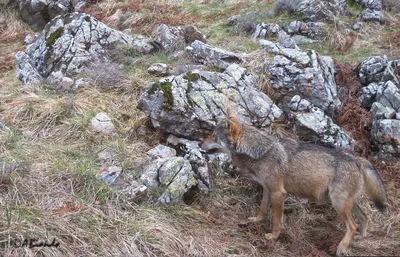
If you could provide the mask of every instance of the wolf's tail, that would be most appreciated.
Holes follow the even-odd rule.
[[[380,176],[372,164],[367,160],[363,158],[357,158],[361,169],[363,171],[364,183],[365,188],[367,193],[371,198],[375,205],[381,212],[385,212],[389,211],[390,205],[388,201],[385,187]]]

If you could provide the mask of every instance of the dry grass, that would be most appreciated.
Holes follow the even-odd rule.
[[[16,7],[10,6],[2,6],[0,4],[0,7],[2,7],[2,10],[0,19],[3,19],[4,23],[3,25],[0,21],[0,44],[12,41],[16,39],[18,39],[22,38],[24,34],[29,32],[31,31],[28,25],[23,22],[19,17]]]

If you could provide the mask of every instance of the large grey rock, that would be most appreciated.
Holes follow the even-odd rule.
[[[147,151],[147,153],[150,157],[155,158],[168,158],[176,156],[176,150],[167,146],[159,144],[155,147]]]
[[[280,109],[273,104],[269,97],[259,91],[255,88],[256,82],[256,78],[241,67],[236,64],[232,64],[223,73],[202,71],[197,70],[177,76],[173,76],[163,79],[156,83],[150,84],[147,89],[142,95],[138,105],[139,109],[145,112],[151,119],[153,126],[157,128],[175,135],[198,140],[206,137],[215,127],[218,121],[223,118],[226,111],[229,97],[235,106],[235,111],[239,119],[248,124],[253,124],[261,127],[269,125],[274,119],[280,117],[282,113]]]
[[[165,76],[169,75],[169,72],[170,68],[167,64],[161,63],[154,63],[156,64],[152,64],[148,69],[148,73],[157,76]]]
[[[391,81],[387,81],[387,82],[382,85],[382,86],[378,87],[376,97],[376,101],[384,106],[392,109],[396,112],[400,112],[400,89]]]
[[[379,56],[373,56],[365,59],[359,66],[359,76],[361,81],[364,86],[368,85],[373,82],[385,82],[389,80],[397,81],[397,77],[395,76],[400,70],[399,68],[400,60],[389,61],[386,56],[381,57]]]
[[[307,140],[315,142],[317,141],[325,145],[337,148],[350,150],[352,151],[357,150],[356,141],[346,133],[327,116],[321,109],[310,104],[302,100],[297,96],[295,96],[290,105],[292,110],[298,110],[291,112],[292,119],[293,117],[295,121],[295,128],[297,135],[301,137],[303,140]]]
[[[287,48],[280,44],[265,40],[260,40],[260,45],[268,51],[275,54],[272,62],[267,69],[270,76],[270,82],[272,86],[278,94],[286,95],[288,93],[297,94],[329,114],[332,115],[337,111],[341,103],[337,95],[337,88],[334,76],[335,69],[332,58],[325,56],[320,56],[313,50],[309,50],[305,52],[301,50],[297,47],[293,48]],[[286,105],[288,102],[284,102]]]
[[[282,41],[290,37],[289,36],[279,25],[280,24],[272,23],[260,23],[255,26],[255,30],[253,34],[252,33],[252,38],[255,42],[257,38],[258,39],[278,39]]]
[[[383,11],[379,10],[377,10],[365,9],[362,15],[362,20],[365,21],[376,21],[383,22],[385,19]]]
[[[152,40],[142,36],[138,36],[134,38],[108,27],[90,15],[82,13],[73,13],[60,16],[47,24],[40,37],[32,44],[27,47],[26,52],[17,52],[17,77],[25,83],[40,80],[36,77],[47,78],[56,73],[63,75],[74,75],[85,70],[88,64],[96,61],[100,61],[105,64],[110,61],[106,55],[107,51],[121,45],[129,46],[138,52],[144,53],[148,53],[157,49]],[[31,79],[32,74],[35,79]]]
[[[382,10],[382,0],[355,0],[355,1],[372,10]]]
[[[243,61],[240,56],[232,52],[227,51],[223,49],[211,46],[200,41],[196,40],[191,45],[186,48],[186,51],[191,58],[195,61],[210,66],[215,66],[221,69],[226,69],[230,65],[234,63],[239,64]]]
[[[106,135],[111,135],[115,133],[115,127],[111,119],[106,113],[101,112],[96,115],[96,116],[92,118],[91,122],[91,126],[94,131],[99,132]]]
[[[174,51],[178,49],[183,49],[186,45],[198,40],[203,42],[207,42],[205,38],[195,27],[191,26],[170,26],[162,24],[154,30],[152,34],[153,38],[157,42],[162,46],[165,51],[170,52]]]
[[[19,7],[20,15],[23,21],[25,21],[32,28],[36,30],[39,29],[43,29],[48,22],[52,20],[56,16],[68,13],[73,12],[74,8],[71,0],[17,0]]]

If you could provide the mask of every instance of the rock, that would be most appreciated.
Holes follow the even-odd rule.
[[[103,180],[109,185],[112,185],[121,174],[122,172],[122,168],[117,166],[111,166],[109,167],[104,169],[97,174],[98,177]]]
[[[275,23],[259,23],[261,24],[257,24],[254,32],[252,35],[253,42],[257,40],[255,39],[276,39],[283,40],[287,38],[289,38],[289,36],[285,31],[281,29],[279,25]]]
[[[162,158],[151,161],[146,167],[140,179],[147,187],[155,189],[159,187],[164,190],[158,198],[157,202],[163,204],[178,203],[176,202],[182,201],[184,194],[189,191],[192,187],[196,185],[196,180],[189,161],[184,159],[183,157],[172,157],[170,158]]]
[[[23,42],[24,45],[28,45],[32,43],[37,40],[40,35],[39,33],[30,33],[26,35]]]
[[[78,12],[83,12],[83,11],[88,5],[88,4],[87,0],[80,0],[82,1],[78,1],[75,5],[74,8],[75,6],[75,11]]]
[[[268,51],[276,55],[273,59],[272,63],[268,66],[266,72],[269,73],[270,82],[276,93],[283,96],[289,93],[299,95],[324,111],[333,116],[339,108],[341,103],[337,95],[337,88],[334,76],[335,69],[332,58],[325,56],[320,56],[313,50],[304,52],[297,47],[293,48],[287,48],[280,44],[265,40],[260,40],[260,45]],[[286,105],[289,103],[290,99],[283,99],[283,104]]]
[[[140,203],[148,199],[148,195],[149,191],[147,187],[144,185],[139,185],[136,183],[131,183],[133,184],[123,189],[122,192],[124,193],[135,202],[138,203]]]
[[[184,138],[180,138],[173,135],[169,135],[167,139],[167,143],[171,145],[175,148],[178,148],[178,151],[181,152],[187,153],[193,151],[191,150],[200,149],[200,141],[190,140]]]
[[[76,80],[75,80],[74,84],[72,88],[76,91],[82,88],[84,88],[88,86],[94,82],[91,79],[87,78],[80,78]]]
[[[115,133],[115,128],[113,123],[112,122],[110,117],[105,113],[101,112],[102,113],[98,113],[93,119],[92,118],[91,125],[94,131],[99,132],[106,135],[111,135]]]
[[[59,85],[59,88],[64,91],[67,91],[72,89],[74,84],[74,80],[68,77],[63,77]]]
[[[7,132],[11,130],[4,124],[4,123],[0,122],[0,131],[4,131]]]
[[[234,63],[239,64],[244,60],[236,54],[204,43],[200,41],[196,40],[191,45],[186,48],[186,51],[191,58],[197,62],[210,66],[215,66],[223,70],[227,68],[230,65]]]
[[[305,36],[299,35],[295,35],[290,38],[294,41],[295,44],[300,45],[307,45],[312,44],[320,41],[316,40],[314,40]]]
[[[98,153],[98,160],[103,167],[114,166],[120,166],[120,162],[117,155],[113,150],[109,149],[106,149]]]
[[[326,34],[326,28],[325,23],[321,22],[308,22],[296,21],[292,21],[287,27],[287,32],[292,35],[301,35],[314,39],[319,39],[325,36]]]
[[[16,55],[16,77],[20,80],[25,84],[38,84],[42,83],[43,79],[36,68],[33,59],[32,61],[29,57],[25,52],[19,51]]]
[[[138,104],[138,108],[151,118],[152,123],[154,127],[175,135],[196,140],[199,140],[209,135],[219,121],[225,114],[228,102],[228,96],[235,105],[235,111],[241,121],[248,124],[252,124],[260,127],[264,127],[268,125],[275,119],[282,115],[282,111],[264,94],[260,92],[254,87],[257,83],[255,77],[236,64],[232,64],[224,73],[201,71],[197,70],[183,74],[162,79],[155,83],[150,84],[142,95]]]
[[[183,27],[179,26],[173,27],[175,26],[169,26],[162,23],[158,28],[154,30],[152,34],[155,41],[162,45],[163,49],[168,52],[171,52],[184,47],[189,44],[197,40],[204,42],[206,42],[205,37],[195,27],[191,26],[185,26]]]
[[[381,10],[377,10],[365,9],[362,15],[362,20],[365,21],[374,21],[383,22],[385,20],[384,15],[384,14]]]
[[[385,159],[398,158],[400,153],[400,120],[390,119],[380,119],[374,121],[371,132],[373,138],[377,144],[379,148],[379,158]]]
[[[330,117],[326,116],[324,112],[318,107],[309,106],[307,110],[303,112],[292,112],[291,114],[295,121],[295,128],[297,135],[304,139],[304,140],[308,140],[313,142],[317,141],[327,146],[354,151],[358,149],[356,142],[353,138],[344,132],[339,126],[334,123]]]
[[[396,118],[398,120],[400,120],[400,112],[396,113],[395,119]]]
[[[290,111],[291,110],[297,112],[302,112],[309,111],[312,106],[312,104],[308,101],[305,99],[300,99],[302,98],[298,95],[295,95],[291,100],[289,104]]]
[[[29,45],[24,52],[17,52],[17,77],[25,83],[40,82],[43,78],[47,78],[58,72],[64,76],[71,76],[82,72],[86,69],[88,64],[98,61],[106,64],[111,61],[106,56],[107,51],[114,49],[120,45],[125,45],[130,47],[136,51],[142,53],[148,53],[157,50],[157,45],[150,39],[140,36],[133,38],[118,31],[111,29],[90,15],[82,13],[73,13],[60,16],[48,23],[39,38],[33,43]]]
[[[389,61],[386,56],[382,57],[378,56],[373,56],[365,59],[359,66],[359,75],[361,83],[366,86],[373,82],[385,82],[389,80],[397,81],[397,77],[393,74],[400,72],[399,66],[400,60]]]
[[[376,95],[379,87],[382,86],[383,83],[378,83],[374,82],[363,88],[361,89],[361,93],[358,99],[361,104],[364,108],[370,108],[375,101],[376,99]]]
[[[396,116],[396,112],[393,108],[389,107],[387,107],[378,102],[374,102],[372,105],[371,109],[374,119],[392,119]]]
[[[170,69],[168,65],[163,63],[156,63],[152,65],[148,68],[148,73],[157,76],[165,76],[169,75],[169,71]]]
[[[147,154],[154,159],[157,158],[168,158],[176,156],[176,150],[167,146],[160,144],[146,152],[148,153]]]
[[[356,22],[352,27],[353,29],[357,31],[361,30],[364,24],[363,22]]]
[[[400,112],[400,89],[391,81],[387,81],[387,82],[382,85],[382,86],[378,87],[376,97],[376,101],[386,107],[394,110],[394,113],[399,112]]]
[[[201,153],[200,149],[193,149],[183,158],[188,159],[194,171],[198,178],[197,179],[197,183],[196,183],[200,191],[207,193],[211,188],[211,179],[209,171],[207,162],[205,156]]]
[[[373,10],[382,10],[382,0],[355,0],[356,2],[361,4],[367,8]]]
[[[239,15],[235,15],[233,16],[232,16],[228,19],[227,24],[227,26],[235,26],[238,22],[240,16]]]
[[[335,22],[335,16],[345,14],[347,10],[346,0],[303,0],[296,6],[295,14],[300,15],[304,20],[309,21],[324,21]]]
[[[54,17],[68,13],[73,12],[74,8],[71,0],[17,0],[19,7],[20,15],[23,21],[25,21],[31,28],[36,30],[43,29],[47,23],[51,21]]]

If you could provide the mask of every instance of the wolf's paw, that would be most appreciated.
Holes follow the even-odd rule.
[[[249,223],[255,223],[263,220],[263,218],[261,217],[255,216],[257,217],[249,217],[248,220]]]
[[[339,246],[337,248],[336,255],[339,256],[349,256],[349,252],[348,248],[345,248],[339,244]]]
[[[272,233],[267,233],[266,235],[265,233],[265,237],[267,240],[276,241],[278,237],[278,236]]]

